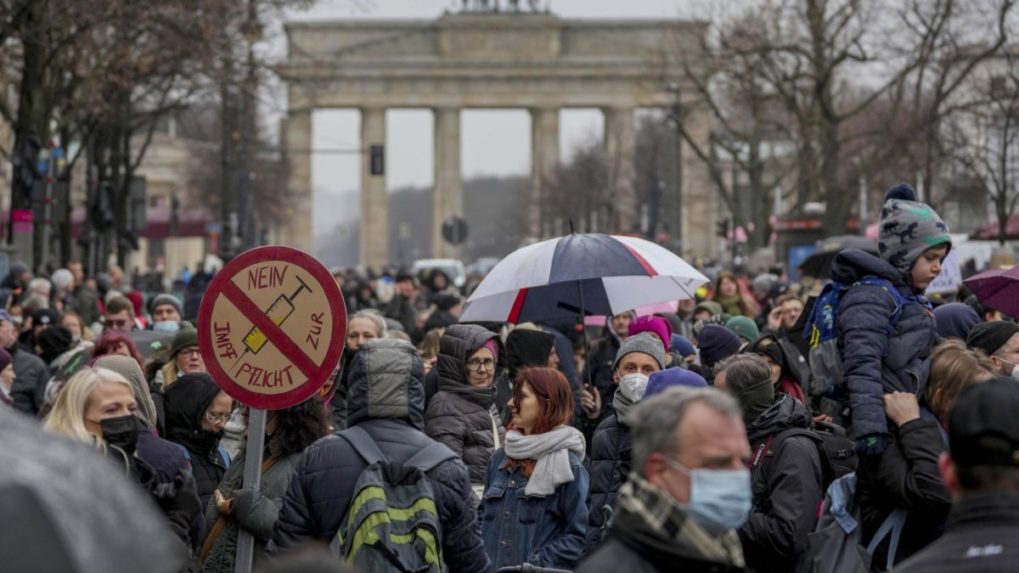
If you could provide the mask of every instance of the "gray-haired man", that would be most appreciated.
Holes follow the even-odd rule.
[[[733,398],[713,389],[678,388],[667,391],[637,405],[633,412],[633,471],[620,492],[608,538],[578,569],[578,573],[658,572],[675,571],[742,571],[744,563],[739,538],[735,531],[745,520],[751,508],[750,476],[745,464],[749,448],[739,406]]]

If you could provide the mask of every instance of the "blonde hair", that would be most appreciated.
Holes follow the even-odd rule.
[[[84,416],[92,394],[103,383],[117,383],[125,385],[134,397],[134,391],[130,382],[118,373],[105,368],[85,367],[74,374],[64,385],[57,397],[53,407],[48,416],[44,426],[47,430],[76,440],[94,445],[100,449],[105,449],[105,444],[85,427]]]
[[[982,351],[970,349],[962,341],[950,339],[937,346],[932,354],[929,378],[925,397],[928,406],[941,422],[946,422],[949,411],[956,398],[962,391],[976,383],[988,380],[994,377],[995,368],[988,358]]]

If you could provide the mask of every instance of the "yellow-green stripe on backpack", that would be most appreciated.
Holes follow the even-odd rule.
[[[352,446],[368,465],[356,479],[350,505],[330,548],[332,553],[362,573],[437,573],[447,571],[442,556],[442,531],[432,485],[425,473],[444,462],[459,457],[443,444],[434,442],[401,463],[392,462],[382,452],[367,431],[355,426],[336,434]]]

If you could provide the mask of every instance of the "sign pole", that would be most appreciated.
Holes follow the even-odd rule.
[[[244,488],[259,491],[261,469],[264,445],[266,418],[266,409],[251,408],[249,413],[243,483]],[[239,527],[234,573],[251,573],[253,563],[254,543],[254,536],[248,531]]]

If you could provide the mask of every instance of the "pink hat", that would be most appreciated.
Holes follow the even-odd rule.
[[[672,330],[668,321],[661,317],[648,315],[639,317],[630,323],[628,330],[628,335],[632,336],[639,333],[648,332],[657,336],[662,342],[664,348],[668,349],[670,346]]]

